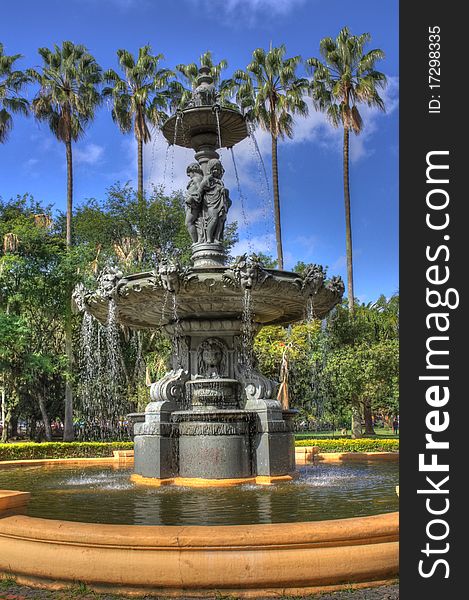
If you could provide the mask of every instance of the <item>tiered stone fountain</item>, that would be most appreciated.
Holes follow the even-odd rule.
[[[163,133],[170,143],[195,149],[195,161],[187,169],[189,180],[186,196],[186,225],[193,241],[192,268],[182,268],[172,259],[162,260],[153,271],[124,277],[118,270],[109,269],[101,275],[98,291],[82,294],[83,307],[102,322],[106,322],[111,302],[118,322],[132,328],[162,328],[174,341],[173,368],[149,389],[151,401],[135,424],[135,479],[151,478],[153,483],[234,483],[252,480],[263,483],[290,478],[295,469],[294,439],[292,431],[293,410],[283,409],[276,396],[276,384],[255,370],[250,349],[253,335],[265,324],[287,324],[304,318],[308,304],[317,318],[323,318],[339,301],[345,288],[337,276],[325,283],[323,268],[313,264],[303,275],[264,268],[256,256],[241,256],[227,267],[223,241],[225,222],[232,202],[222,180],[224,171],[217,149],[233,146],[249,135],[243,115],[237,110],[220,106],[209,68],[202,67],[191,102],[165,123]]]

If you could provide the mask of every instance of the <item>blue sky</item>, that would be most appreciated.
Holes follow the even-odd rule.
[[[25,0],[9,4],[0,36],[7,54],[22,53],[19,67],[40,66],[37,48],[68,40],[85,44],[103,68],[117,68],[116,50],[123,47],[133,52],[148,42],[155,53],[164,53],[166,66],[196,61],[202,52],[212,50],[215,59],[227,58],[229,65],[226,75],[248,64],[253,48],[286,43],[287,55],[318,56],[319,41],[326,36],[334,37],[345,24],[356,34],[371,32],[372,46],[384,49],[386,57],[379,67],[388,76],[389,84],[384,93],[387,114],[362,109],[365,125],[363,133],[351,141],[351,193],[356,297],[368,303],[382,293],[390,295],[398,290],[398,1],[326,0],[174,0],[170,2],[151,0]],[[340,274],[345,279],[345,235],[342,174],[342,133],[326,123],[324,117],[311,109],[309,117],[296,119],[294,139],[279,144],[282,222],[287,269],[300,260],[329,266],[329,275]],[[60,209],[65,209],[66,187],[65,153],[63,145],[54,139],[45,124],[39,125],[33,120],[17,117],[9,141],[0,147],[0,195],[5,199],[27,192]],[[102,198],[107,188],[117,181],[136,183],[136,147],[132,136],[123,136],[112,122],[108,108],[104,106],[82,140],[75,147],[75,205],[90,197]],[[275,243],[271,201],[261,177],[251,142],[247,139],[234,149],[246,205],[242,211],[229,151],[221,152],[226,172],[225,181],[233,200],[231,219],[237,219],[241,230],[237,251],[258,250],[275,255]],[[167,189],[186,187],[185,165],[192,160],[191,151],[177,148],[166,151],[166,143],[158,134],[145,149],[145,183],[165,184]],[[257,132],[257,139],[270,176],[270,140],[268,134]]]

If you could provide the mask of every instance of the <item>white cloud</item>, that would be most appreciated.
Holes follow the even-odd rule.
[[[232,256],[238,256],[247,253],[249,254],[261,252],[267,254],[272,254],[272,247],[275,243],[275,234],[264,234],[266,235],[251,237],[243,237],[235,244],[231,251]]]
[[[375,133],[378,129],[380,120],[391,114],[397,109],[399,102],[398,96],[399,84],[399,77],[388,76],[388,85],[381,93],[386,109],[385,113],[376,109],[370,108],[366,105],[359,106],[364,125],[362,132],[358,136],[351,134],[350,139],[350,158],[352,162],[356,162],[365,157],[371,155],[375,151],[371,144]],[[313,106],[311,99],[307,98],[309,114],[306,118],[296,117],[295,122],[293,139],[287,139],[282,143],[293,144],[307,142],[313,142],[325,148],[342,152],[343,136],[343,131],[341,127],[335,128],[329,123],[325,115],[316,111]]]
[[[346,268],[346,256],[344,255],[340,255],[334,262],[331,266],[330,268],[330,272],[334,274],[337,271],[344,271]]]
[[[250,228],[253,224],[261,222],[264,218],[264,212],[262,207],[256,207],[249,209],[244,202],[240,202],[238,198],[231,193],[231,197],[233,204],[228,213],[228,222],[232,222],[237,221],[239,230],[245,230]]]
[[[241,20],[245,23],[253,24],[259,16],[283,16],[291,12],[306,2],[306,0],[220,0],[217,3],[212,0],[189,0],[192,4],[205,10],[210,14],[218,17],[222,16],[234,18],[233,25],[239,24]]]
[[[81,147],[77,147],[74,152],[74,156],[76,164],[85,164],[92,165],[100,162],[104,152],[104,147],[98,145],[96,144],[90,143]]]
[[[328,271],[328,275],[343,274],[346,278],[346,274],[347,260],[346,255],[341,255],[333,262]],[[363,254],[362,249],[354,247],[353,250],[353,260],[355,265],[357,259],[361,258]],[[345,246],[345,239],[344,244]]]
[[[100,0],[102,3],[106,2],[119,10],[125,12],[131,9],[140,8],[145,8],[149,6],[148,0]],[[86,3],[90,5],[97,4],[98,0],[79,0],[80,3]]]
[[[35,158],[31,158],[29,159],[23,163],[23,165],[25,169],[30,170],[39,162],[39,159]]]

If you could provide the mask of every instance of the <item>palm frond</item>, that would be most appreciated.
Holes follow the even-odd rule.
[[[358,36],[353,36],[348,28],[344,26],[335,40],[329,37],[323,39],[320,43],[320,51],[323,61],[313,57],[306,60],[306,66],[312,77],[310,84],[310,92],[315,108],[325,113],[331,123],[336,127],[340,124],[358,134],[363,129],[363,123],[356,104],[363,103],[381,110],[385,110],[384,102],[377,91],[386,86],[386,75],[374,69],[376,62],[384,58],[384,52],[379,49],[374,49],[364,53],[364,48],[371,41],[370,33],[364,33]]]
[[[22,114],[27,116],[29,104],[28,100],[20,95],[23,87],[31,80],[30,76],[25,72],[14,69],[15,62],[23,56],[21,54],[7,55],[4,52],[4,46],[0,42],[0,143],[5,143],[13,126],[13,121],[12,114]]]

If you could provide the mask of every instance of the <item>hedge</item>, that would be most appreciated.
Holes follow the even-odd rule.
[[[399,452],[399,439],[378,439],[360,438],[358,439],[314,439],[296,440],[296,447],[313,446],[318,446],[320,452]]]
[[[27,443],[14,443],[0,444],[0,461],[13,460],[40,459],[67,458],[108,457],[112,457],[114,450],[133,450],[133,442],[73,442],[67,443],[55,442],[35,443],[29,442]],[[360,439],[309,439],[296,441],[296,447],[313,446],[318,446],[321,452],[375,452],[380,451],[399,452],[399,439],[374,439],[362,438]]]
[[[40,459],[67,458],[108,457],[112,457],[114,450],[126,450],[133,449],[133,442],[70,442],[66,443],[56,442],[35,443],[31,442],[26,443],[12,443],[0,444],[0,461],[13,460]]]

